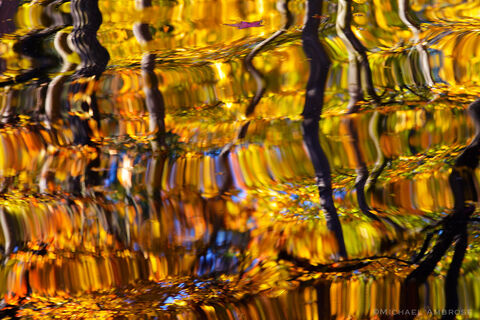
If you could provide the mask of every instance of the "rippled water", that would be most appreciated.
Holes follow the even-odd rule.
[[[480,317],[479,251],[477,198],[480,172],[477,168],[480,145],[480,61],[480,3],[476,0],[294,0],[0,0],[0,317],[33,319],[68,318],[87,319],[354,319],[441,318],[476,319]]]

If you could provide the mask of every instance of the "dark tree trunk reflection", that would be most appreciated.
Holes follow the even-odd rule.
[[[470,105],[469,112],[476,125],[476,135],[474,139],[456,160],[449,178],[450,187],[454,197],[454,206],[452,214],[442,221],[436,242],[432,250],[425,255],[427,247],[434,235],[429,234],[419,255],[413,261],[419,263],[418,267],[407,277],[404,284],[403,305],[406,310],[418,309],[419,305],[418,287],[426,282],[428,277],[432,274],[437,264],[445,255],[448,249],[455,243],[453,257],[448,270],[444,286],[446,302],[444,319],[455,319],[455,313],[458,312],[459,304],[457,285],[461,267],[468,243],[468,234],[467,230],[469,219],[475,208],[470,202],[477,202],[477,192],[473,178],[475,170],[479,163],[480,145],[480,99]]]
[[[330,60],[318,37],[318,33],[320,22],[316,17],[321,15],[323,1],[308,1],[306,22],[302,33],[303,47],[305,53],[310,63],[310,73],[306,90],[306,96],[304,109],[302,114],[304,118],[303,124],[304,136],[304,141],[307,147],[315,172],[316,183],[318,187],[321,205],[324,211],[328,229],[335,234],[339,248],[339,255],[345,259],[347,256],[342,229],[333,200],[333,196],[330,165],[326,156],[320,144],[319,137],[319,123],[324,101],[324,97],[326,82],[328,75],[329,68],[331,64]]]
[[[98,0],[73,0],[71,3],[71,10],[73,21],[73,30],[70,36],[74,51],[80,56],[81,61],[74,75],[75,80],[72,84],[70,90],[72,95],[80,93],[87,93],[87,89],[89,85],[88,78],[94,77],[90,80],[97,81],[104,71],[110,58],[108,52],[100,43],[97,38],[97,32],[102,22],[102,16],[98,6]],[[83,145],[92,144],[92,129],[87,120],[81,119],[77,116],[72,116],[71,121],[71,126],[74,136],[74,143]],[[83,97],[79,102],[81,111],[89,114],[99,129],[100,121],[95,89],[87,97]]]
[[[61,112],[61,97],[63,89],[70,76],[65,74],[61,74],[52,79],[52,80],[48,85],[45,104],[45,112],[48,125],[50,128],[54,127],[57,122],[60,118]],[[63,66],[61,70],[61,73],[72,71],[77,67],[77,64],[69,61],[68,56],[72,53],[72,49],[68,43],[68,33],[60,31],[55,35],[54,46],[56,51],[61,57],[63,61]]]
[[[150,207],[149,217],[152,218],[160,219],[162,207],[161,198],[161,184],[164,166],[167,156],[160,151],[165,150],[165,105],[162,93],[159,89],[159,83],[157,75],[155,72],[156,58],[156,54],[149,51],[143,53],[141,64],[141,73],[143,80],[143,89],[145,96],[145,103],[147,108],[149,119],[149,131],[153,136],[151,141],[151,145],[153,154],[149,163],[149,174],[146,182],[147,184],[148,199]],[[142,22],[134,23],[133,32],[140,45],[146,45],[154,39],[150,30],[150,24]],[[137,10],[147,10],[153,6],[151,0],[136,0],[135,4]],[[127,190],[127,197],[129,202],[135,203],[131,190]]]
[[[0,2],[0,38],[2,38],[4,34],[8,34],[13,32],[15,30],[14,17],[18,7],[19,0],[5,0]],[[0,58],[0,75],[6,70],[6,61],[2,58]]]
[[[1,123],[15,123],[18,110],[18,101],[11,100],[11,96],[15,96],[18,89],[18,84],[23,83],[29,83],[35,88],[36,104],[33,109],[26,111],[34,120],[38,121],[44,113],[45,105],[45,98],[47,90],[47,85],[50,81],[50,72],[54,71],[58,62],[58,58],[45,48],[45,44],[51,36],[70,23],[69,16],[52,8],[59,4],[55,1],[45,1],[41,3],[36,3],[34,7],[41,7],[44,13],[40,22],[42,27],[31,30],[24,35],[20,36],[13,46],[13,50],[22,58],[26,58],[31,63],[31,67],[18,73],[7,80],[0,82],[0,87],[4,87],[10,96],[0,112],[1,114]],[[0,4],[0,18],[5,20],[0,21],[0,38],[4,33],[13,32],[15,28],[13,21],[18,1],[2,1]],[[3,64],[0,58],[0,73],[3,72]]]
[[[156,54],[152,52],[145,52],[142,57],[141,66],[143,82],[143,89],[145,94],[146,104],[149,115],[149,130],[153,135],[152,148],[155,153],[165,144],[165,125],[164,121],[165,115],[165,106],[163,96],[158,87],[159,83],[155,71],[155,64]],[[133,31],[138,42],[142,45],[147,43],[153,40],[149,24],[147,23],[139,22],[134,25]],[[136,0],[136,8],[140,10],[146,9],[152,6],[151,0]]]

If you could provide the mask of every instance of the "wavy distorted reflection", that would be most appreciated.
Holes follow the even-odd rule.
[[[469,105],[469,112],[476,126],[476,134],[473,140],[456,159],[451,173],[448,178],[454,199],[454,205],[451,214],[435,225],[433,231],[429,231],[420,251],[413,260],[418,266],[408,276],[405,280],[405,292],[403,297],[406,310],[418,310],[419,299],[418,294],[418,286],[425,283],[438,263],[445,255],[450,246],[454,246],[454,252],[444,281],[445,307],[446,314],[441,319],[455,319],[459,308],[458,281],[462,264],[468,245],[468,233],[467,229],[471,215],[474,211],[478,193],[472,175],[478,165],[480,120],[480,99]],[[436,244],[428,251],[433,235],[437,235]],[[425,307],[429,309],[428,303]]]
[[[478,176],[478,102],[471,104],[478,92],[478,4],[474,1],[297,1],[257,0],[155,1],[68,0],[16,1],[0,1],[0,245],[0,315],[21,318],[63,318],[274,319],[348,319],[411,317],[413,311],[427,318],[431,312],[466,312],[465,318],[478,318],[478,215],[476,211]]]
[[[413,34],[413,38],[412,40],[415,45],[415,48],[418,53],[419,57],[418,61],[419,69],[417,73],[416,70],[412,70],[412,74],[416,75],[420,75],[423,77],[423,81],[415,81],[415,88],[422,88],[423,86],[432,87],[434,84],[432,77],[428,53],[424,45],[425,44],[420,43],[420,37],[421,29],[419,24],[412,12],[409,0],[398,0],[398,9],[400,18],[405,25],[407,25]]]
[[[358,108],[358,102],[363,100],[363,91],[365,87],[368,94],[374,101],[379,102],[380,99],[375,91],[370,67],[367,55],[367,50],[352,31],[352,0],[340,0],[338,3],[338,8],[336,24],[336,30],[338,35],[344,44],[348,54],[349,65],[348,70],[348,88],[350,99],[347,108],[349,112],[355,112]]]
[[[318,37],[320,21],[317,17],[322,15],[322,1],[307,1],[306,20],[302,34],[303,46],[306,55],[310,62],[310,74],[306,90],[305,106],[302,114],[304,118],[302,125],[304,132],[304,140],[315,171],[315,177],[322,208],[324,210],[328,228],[335,233],[338,244],[340,257],[345,258],[347,257],[343,233],[336,209],[333,200],[331,176],[330,166],[327,158],[320,144],[319,137],[319,122],[322,111],[327,74],[331,63],[329,58]]]

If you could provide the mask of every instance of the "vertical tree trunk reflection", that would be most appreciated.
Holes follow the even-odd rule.
[[[335,206],[334,207],[330,165],[327,158],[320,144],[319,137],[319,123],[324,101],[324,94],[329,68],[331,64],[330,60],[318,37],[318,33],[320,22],[316,17],[321,15],[323,1],[308,1],[307,5],[306,20],[302,33],[303,49],[310,63],[310,73],[306,90],[305,106],[302,114],[304,118],[303,124],[304,138],[315,172],[316,182],[320,198],[321,205],[324,211],[328,229],[335,234],[339,248],[339,255],[345,259],[347,256],[342,229]]]
[[[142,55],[141,67],[143,82],[143,88],[146,98],[146,104],[149,115],[149,131],[154,134],[154,138],[152,141],[152,148],[154,152],[158,151],[160,147],[164,145],[165,127],[164,121],[165,115],[165,108],[163,96],[158,87],[158,81],[157,76],[155,73],[155,62],[156,54],[148,51]],[[148,23],[139,22],[134,25],[133,30],[135,37],[140,44],[144,45],[153,40],[152,35],[150,31],[150,27]],[[136,0],[136,8],[139,10],[143,10],[152,6],[151,0]]]
[[[64,86],[70,77],[64,74],[60,74],[52,79],[52,80],[48,85],[45,104],[45,112],[48,126],[51,128],[57,122],[60,117],[61,111],[61,97]],[[59,31],[55,36],[54,45],[55,49],[61,57],[63,61],[63,66],[60,72],[62,73],[72,71],[77,67],[77,63],[70,62],[68,56],[73,52],[68,43],[68,39],[69,35],[65,32]]]
[[[69,116],[69,122],[73,135],[75,145],[88,145],[93,147],[87,151],[90,155],[86,166],[81,174],[75,177],[70,177],[69,184],[69,192],[78,197],[92,198],[96,201],[95,209],[99,221],[101,221],[108,233],[114,234],[121,248],[128,240],[128,236],[118,223],[118,212],[114,211],[107,205],[108,201],[103,193],[99,189],[102,185],[102,178],[99,171],[101,154],[97,143],[98,135],[101,125],[96,93],[99,79],[106,67],[110,58],[108,51],[101,45],[97,38],[97,32],[102,22],[102,16],[98,6],[98,0],[72,0],[70,6],[73,24],[73,29],[69,37],[71,48],[80,58],[80,62],[73,76],[69,89],[69,111],[83,113],[84,117],[73,115]],[[72,201],[69,206],[76,206]]]
[[[108,52],[99,42],[97,38],[97,32],[102,22],[102,16],[98,7],[98,0],[72,0],[70,5],[73,23],[73,30],[70,37],[72,48],[80,57],[81,61],[76,71],[73,76],[74,80],[70,86],[69,90],[70,98],[70,109],[79,110],[88,115],[85,119],[75,115],[70,116],[70,124],[74,138],[74,144],[97,146],[92,139],[95,131],[100,130],[100,116],[97,103],[96,92],[96,83],[108,64],[109,58]],[[84,185],[81,185],[80,177],[74,178],[71,184],[71,189],[72,193],[76,193],[81,189],[83,194],[95,192],[89,188],[99,185],[101,180],[98,171],[88,169],[96,166],[99,162],[99,151],[97,147],[94,153],[96,156],[91,158],[82,179]],[[75,97],[80,95],[80,99]],[[76,108],[76,104],[80,105]]]
[[[3,235],[5,244],[3,250],[4,257],[8,256],[12,251],[14,246],[14,238],[13,225],[11,221],[11,219],[8,213],[7,212],[6,208],[0,208],[0,224],[2,228]]]
[[[357,202],[362,213],[369,218],[375,221],[381,222],[384,220],[398,231],[403,231],[403,228],[388,217],[383,217],[380,219],[373,211],[367,202],[365,189],[369,178],[369,172],[364,157],[365,157],[360,148],[360,140],[358,136],[357,130],[355,127],[355,117],[349,116],[344,120],[354,153],[356,166],[356,174],[355,187]],[[376,166],[372,172],[372,176],[369,182],[370,184],[369,188],[372,188],[381,172],[385,167],[385,163],[382,159],[383,157],[381,149],[377,148],[378,155],[379,159]]]
[[[367,192],[371,191],[374,187],[380,175],[385,168],[389,159],[385,158],[380,145],[380,131],[379,127],[385,119],[378,111],[374,111],[372,117],[370,118],[368,131],[370,137],[374,144],[377,155],[377,158],[375,162],[374,168],[372,169],[366,184]]]
[[[364,96],[362,86],[365,86],[368,94],[374,101],[379,102],[379,98],[375,91],[373,83],[372,74],[368,61],[367,50],[357,38],[351,29],[352,11],[352,0],[339,0],[338,7],[336,25],[337,33],[345,45],[348,53],[349,64],[348,77],[348,90],[350,98],[349,103],[347,108],[350,113],[358,111],[358,102],[363,100]]]
[[[147,189],[149,202],[151,211],[150,216],[160,219],[161,209],[161,189],[162,177],[166,156],[158,152],[165,147],[165,105],[162,93],[158,87],[159,85],[157,76],[155,72],[155,64],[156,54],[147,50],[142,56],[141,67],[141,72],[143,80],[143,90],[145,94],[145,101],[149,117],[149,132],[153,134],[153,139],[151,143],[153,155],[149,163],[149,167],[147,179]],[[133,25],[133,32],[137,40],[142,46],[147,44],[153,40],[149,23],[138,22]],[[151,0],[136,0],[135,5],[137,10],[147,10],[153,6]],[[127,189],[127,192],[132,202],[131,191]]]
[[[431,74],[431,70],[429,61],[429,57],[427,51],[422,43],[420,43],[420,36],[421,30],[419,25],[412,16],[410,7],[409,0],[398,0],[399,15],[403,23],[412,31],[413,35],[413,40],[420,59],[420,70],[423,77],[424,81],[423,85],[428,85],[426,86],[432,87],[434,84]]]
[[[92,126],[100,127],[100,119],[97,102],[95,88],[88,93],[89,80],[96,82],[104,71],[110,58],[108,52],[99,42],[96,35],[99,28],[102,22],[102,16],[98,6],[98,0],[72,0],[71,5],[71,10],[73,21],[73,30],[70,36],[73,49],[80,57],[81,61],[74,75],[75,82],[72,83],[71,90],[71,95],[80,94],[86,94],[81,98],[80,105],[80,110],[90,115],[92,120],[89,126],[89,120],[80,119],[78,116],[72,116],[70,120],[72,129],[74,136],[74,143],[83,145],[92,144]]]

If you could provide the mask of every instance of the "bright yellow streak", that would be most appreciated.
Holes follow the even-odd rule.
[[[258,12],[260,16],[263,16],[264,10],[264,5],[263,0],[259,0],[258,3],[259,1],[258,6]]]
[[[215,65],[215,66],[218,72],[218,73],[220,80],[224,80],[226,77],[223,71],[222,70],[221,66],[222,64],[218,62],[217,62],[213,64]]]

